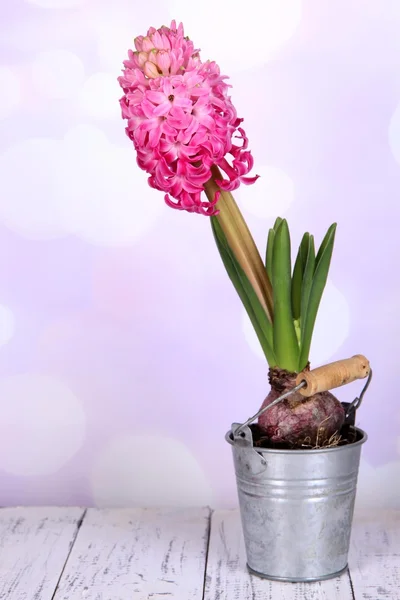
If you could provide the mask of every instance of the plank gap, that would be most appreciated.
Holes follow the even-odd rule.
[[[356,600],[356,599],[353,582],[351,574],[350,567],[348,569],[348,574],[349,582],[352,594],[352,600]]]
[[[51,600],[54,600],[59,587],[60,582],[65,570],[75,543],[77,539],[80,530],[84,521],[85,517],[87,513],[87,508],[85,508],[83,514],[77,522],[75,531],[73,537],[71,541],[69,550],[67,554],[66,559],[63,566],[55,588],[51,598]]]
[[[208,526],[206,533],[206,549],[204,569],[203,588],[202,600],[204,600],[206,588],[207,570],[209,555],[210,542],[212,517],[214,512],[214,510],[209,507]]]

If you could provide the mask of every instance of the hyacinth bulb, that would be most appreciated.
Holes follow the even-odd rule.
[[[261,414],[258,419],[258,423],[271,443],[284,444],[294,448],[312,447],[329,445],[334,436],[338,436],[345,420],[345,411],[339,400],[330,391],[324,391],[307,398],[296,392]],[[269,380],[272,388],[262,405],[262,409],[270,404],[284,393],[292,390],[296,383],[296,374],[276,368],[269,370]]]

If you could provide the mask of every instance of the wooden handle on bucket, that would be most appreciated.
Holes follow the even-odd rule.
[[[299,373],[296,380],[296,386],[303,381],[307,382],[305,387],[298,391],[304,396],[309,397],[319,392],[327,391],[331,389],[339,387],[356,380],[365,378],[370,373],[370,365],[368,359],[362,355],[356,355],[351,358],[337,361],[317,368],[311,371]]]

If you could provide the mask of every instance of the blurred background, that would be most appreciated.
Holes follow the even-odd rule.
[[[400,507],[399,298],[400,140],[400,3],[396,0],[250,0],[154,1],[150,4],[131,0],[15,0],[0,7],[0,504],[181,505],[235,506],[236,492],[230,449],[223,439],[232,422],[244,420],[256,411],[268,391],[267,368],[256,339],[216,252],[207,217],[174,211],[164,204],[163,194],[147,187],[146,176],[136,165],[134,149],[125,135],[118,102],[121,93],[116,79],[135,36],[177,19],[205,58],[215,59],[230,77],[232,99],[243,120],[260,178],[254,186],[241,188],[235,195],[264,255],[267,232],[277,215],[287,217],[296,247],[306,229],[320,241],[330,223],[338,221],[337,238],[329,280],[317,324],[311,356],[313,366],[363,352],[370,360],[376,376],[358,414],[358,424],[369,433],[369,442],[364,446],[358,497],[359,505]],[[359,381],[337,391],[340,400],[352,400],[361,388]]]

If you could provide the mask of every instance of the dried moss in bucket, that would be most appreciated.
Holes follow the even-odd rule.
[[[295,444],[294,446],[285,442],[274,442],[266,436],[265,432],[258,424],[254,424],[249,426],[252,432],[254,446],[256,447],[268,449],[291,449],[312,450],[322,448],[330,448],[342,446],[353,443],[359,440],[361,434],[352,425],[343,425],[339,433],[334,434],[323,442],[318,438],[314,444],[312,444],[310,439],[305,438],[302,445]]]

